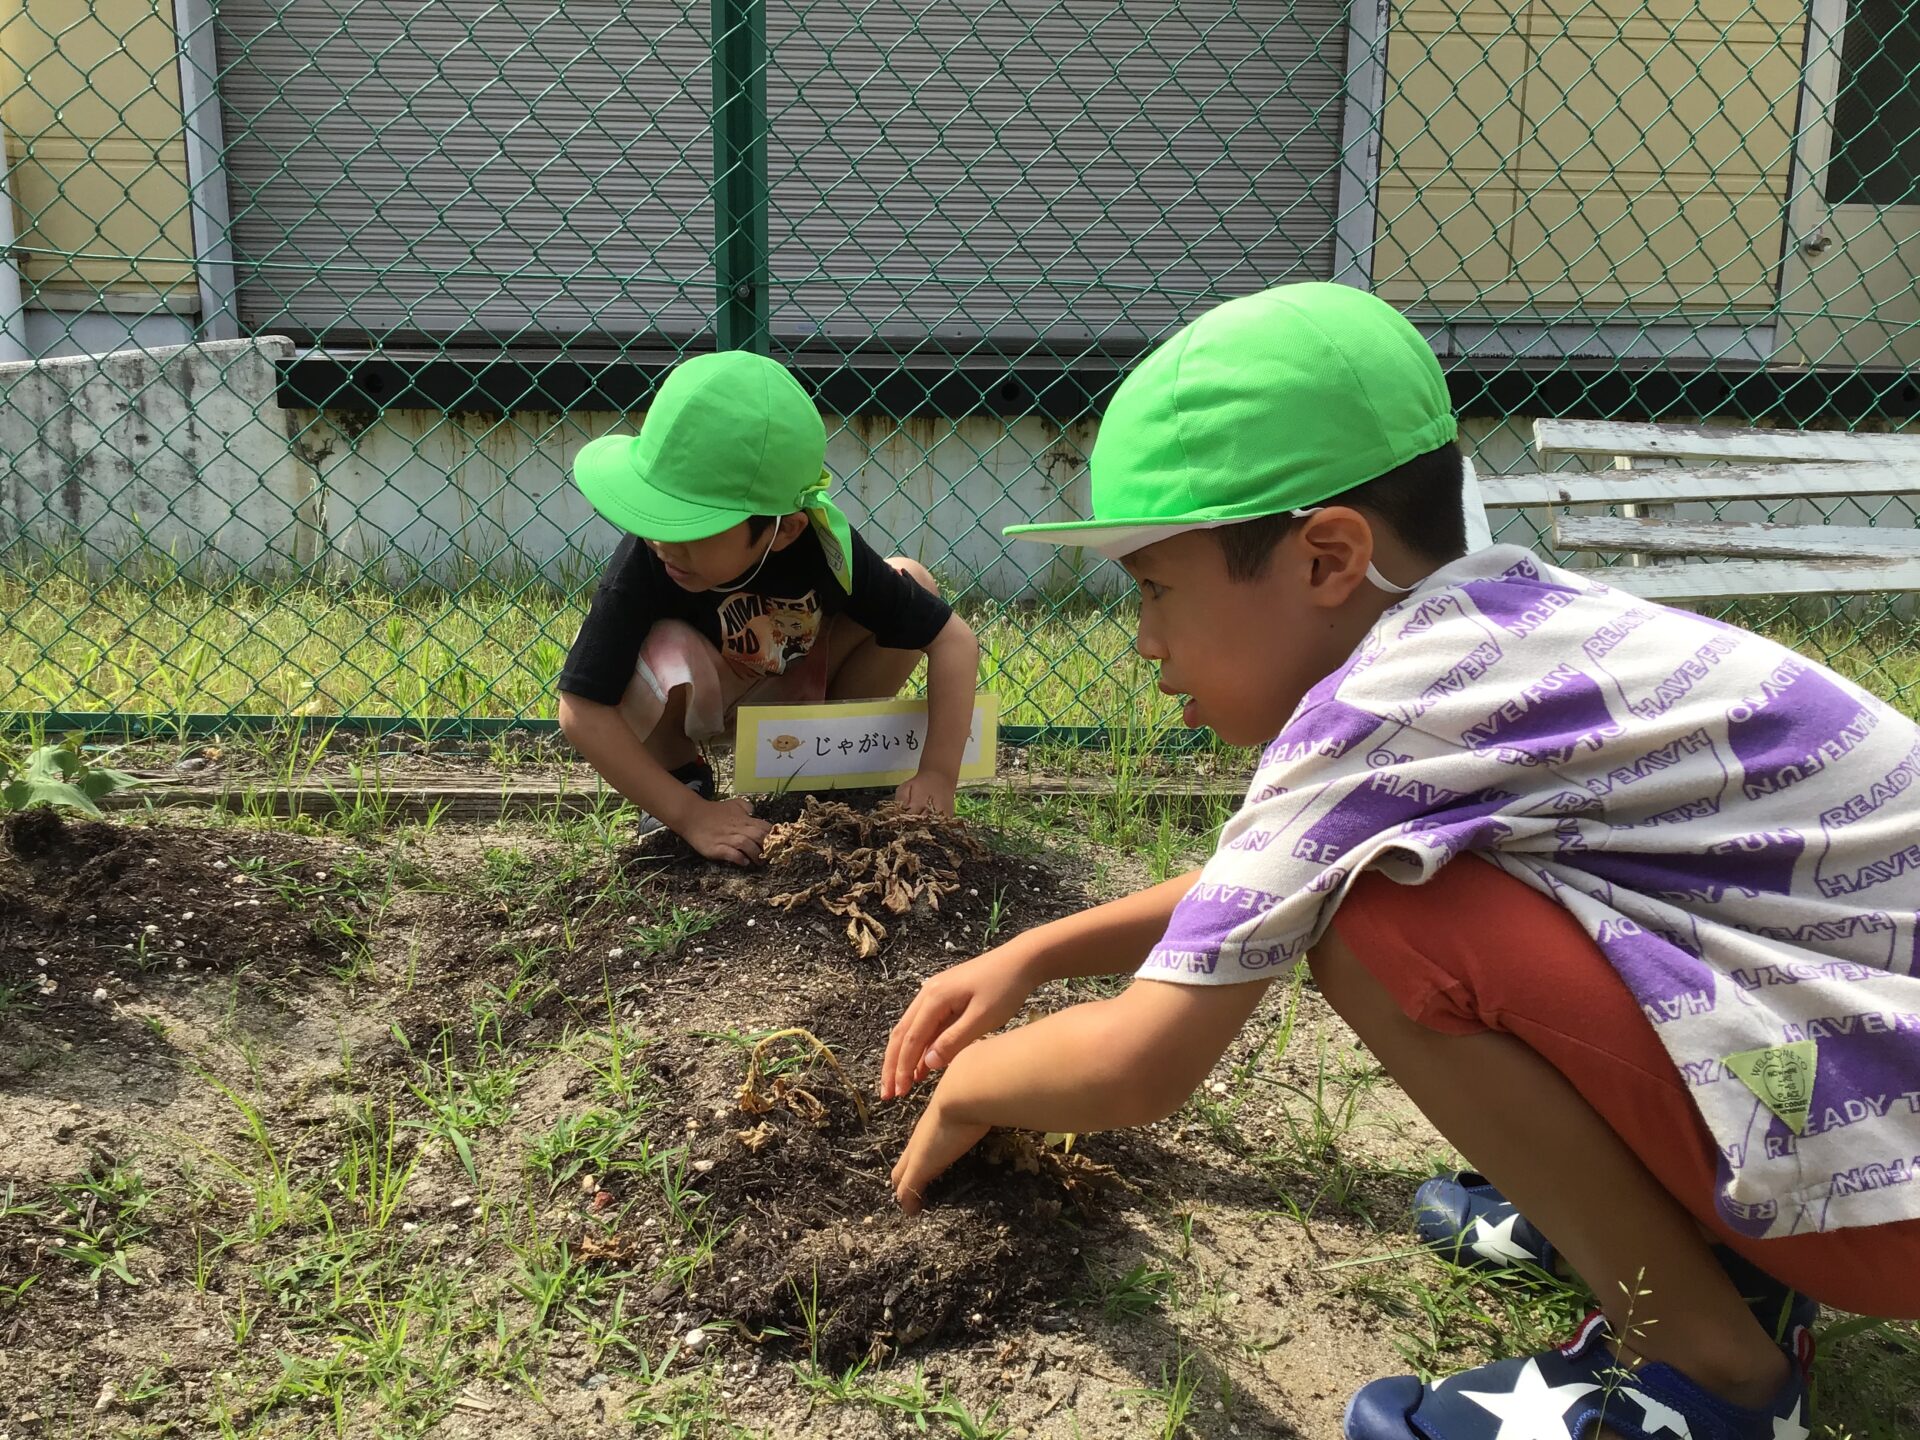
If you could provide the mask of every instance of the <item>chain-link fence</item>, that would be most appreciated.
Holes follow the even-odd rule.
[[[764,348],[794,367],[831,417],[830,459],[853,517],[879,548],[927,560],[984,637],[986,675],[1016,733],[1166,719],[1137,660],[1120,576],[1087,558],[1001,542],[1003,524],[1085,513],[1085,460],[1104,401],[1134,358],[1211,303],[1286,280],[1366,284],[1409,312],[1440,352],[1482,474],[1531,469],[1529,420],[1566,415],[1886,428],[1920,407],[1907,367],[1920,357],[1920,113],[1916,0],[1424,0],[1248,4],[1225,0],[712,0],[712,8],[639,0],[0,0],[0,113],[9,204],[1,204],[0,431],[0,713],[200,726],[237,717],[338,716],[507,724],[550,715],[552,683],[611,535],[571,490],[569,460],[587,437],[633,423],[677,357],[723,345]],[[1886,600],[1751,614],[1897,695],[1906,690],[1909,635]],[[1899,501],[1819,505],[1808,518],[1913,527]],[[1496,514],[1506,538],[1542,542],[1533,517]]]

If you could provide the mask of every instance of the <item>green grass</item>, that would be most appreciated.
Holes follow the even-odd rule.
[[[526,583],[479,581],[458,590],[421,582],[397,590],[380,584],[263,586],[240,582],[209,587],[168,566],[146,579],[91,580],[70,564],[34,561],[0,575],[0,711],[112,710],[158,721],[189,714],[350,715],[400,716],[419,724],[450,718],[552,718],[553,683],[585,610],[588,593],[530,578]],[[1173,703],[1153,690],[1153,670],[1134,655],[1130,607],[1073,599],[1021,609],[977,598],[961,606],[982,640],[982,685],[1003,697],[1002,723],[1088,725],[1171,719]]]
[[[112,711],[158,722],[195,714],[399,716],[426,732],[455,719],[552,718],[555,678],[584,612],[591,574],[562,580],[477,578],[455,587],[421,578],[397,587],[373,579],[269,587],[238,581],[204,584],[166,556],[128,559],[107,580],[90,579],[71,557],[21,559],[16,551],[0,581],[0,710],[28,713],[58,710]],[[1124,595],[1107,604],[1082,594],[1010,606],[952,586],[982,642],[981,685],[1001,696],[1003,724],[1125,727],[1163,737],[1179,724],[1172,701],[1154,690],[1154,670],[1133,653],[1133,605]],[[1731,617],[1822,660],[1912,714],[1920,714],[1920,647],[1913,645],[1913,627],[1884,600],[1857,602],[1851,619],[1818,602],[1737,607]]]

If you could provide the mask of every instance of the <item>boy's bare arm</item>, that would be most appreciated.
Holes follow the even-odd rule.
[[[563,734],[614,790],[667,825],[707,857],[745,866],[759,859],[759,843],[771,826],[754,816],[744,801],[708,802],[677,779],[649,752],[616,708],[564,692],[560,693],[557,716]]]
[[[1191,986],[1141,979],[1115,999],[1080,1005],[969,1047],[949,1066],[892,1175],[897,1200],[910,1214],[921,1207],[925,1188],[994,1126],[1077,1133],[1142,1125],[1171,1114],[1207,1075],[1254,1009],[1270,982]]]
[[[1024,932],[995,949],[928,979],[890,1034],[881,1080],[882,1099],[903,1095],[919,1080],[950,1062],[968,1044],[1011,1019],[1035,988],[1052,979],[1132,972],[1165,932],[1175,908],[1200,876],[1198,869],[1141,891]]]
[[[979,644],[969,626],[957,614],[952,616],[925,649],[928,660],[928,735],[916,775],[897,788],[896,799],[904,805],[953,813],[959,773],[971,726],[978,676]]]

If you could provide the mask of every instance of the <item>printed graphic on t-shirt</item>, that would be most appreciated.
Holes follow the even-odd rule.
[[[743,675],[780,675],[810,652],[820,632],[822,611],[815,590],[797,598],[782,598],[746,593],[732,595],[718,607],[722,653],[730,665]]]

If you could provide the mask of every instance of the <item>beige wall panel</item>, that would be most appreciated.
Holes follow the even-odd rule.
[[[1799,62],[1775,45],[1714,45],[1699,51],[1663,36],[1635,34],[1535,36],[1535,68],[1526,85],[1528,137],[1518,164],[1531,169],[1559,168],[1595,176],[1669,177],[1678,183],[1717,177],[1729,188],[1766,177],[1781,204],[1791,156],[1791,128]]]
[[[1581,309],[1766,310],[1771,304],[1781,239],[1805,18],[1792,0],[1415,0],[1396,13],[1388,50],[1389,100],[1383,119],[1383,169],[1374,275],[1383,293],[1405,304],[1424,297],[1453,306],[1465,298]],[[1487,201],[1510,185],[1513,219],[1490,226]],[[1482,197],[1481,213],[1454,213],[1470,191]]]
[[[1598,23],[1642,23],[1669,32],[1696,27],[1722,31],[1744,27],[1762,26],[1783,33],[1804,22],[1804,10],[1799,0],[1532,0],[1529,10],[1537,20],[1563,28]]]
[[[1883,209],[1867,206],[1834,206],[1825,227],[1836,243],[1799,278],[1782,298],[1782,358],[1791,363],[1834,366],[1870,365],[1911,367],[1920,364],[1920,217],[1920,207],[1906,206]]]
[[[150,290],[191,286],[191,225],[170,0],[97,0],[89,9],[68,0],[0,0],[0,118],[5,122],[23,245],[133,259],[27,256],[25,271],[30,283],[55,288]]]
[[[1522,199],[1511,239],[1517,272],[1543,305],[1593,309],[1626,305],[1661,310],[1680,308],[1706,313],[1730,310],[1765,311],[1772,307],[1783,217],[1779,197],[1765,191],[1741,200],[1711,189],[1691,193],[1663,185],[1635,190],[1607,183],[1576,191],[1553,172],[1521,172]]]
[[[1388,98],[1383,119],[1383,171],[1399,172],[1408,179],[1450,171],[1457,182],[1470,183],[1495,175],[1514,161],[1523,139],[1520,88],[1528,67],[1528,42],[1519,35],[1485,38],[1455,33],[1430,36],[1396,31],[1390,41]]]
[[[1374,260],[1375,291],[1397,305],[1435,304],[1456,307],[1481,302],[1506,304],[1522,298],[1511,284],[1512,265],[1504,237],[1515,211],[1514,187],[1498,180],[1473,189],[1441,178],[1417,185],[1401,181],[1381,183]]]
[[[99,0],[92,13],[74,0],[17,0],[5,36],[10,61],[30,82],[5,101],[9,124],[22,133],[57,131],[98,138],[124,132],[150,139],[176,136],[182,125],[171,4],[157,5],[151,0]]]
[[[101,154],[90,160],[83,145],[40,143],[31,160],[14,164],[12,177],[15,199],[33,223],[23,233],[21,243],[84,253],[74,261],[46,255],[28,256],[27,274],[33,282],[57,287],[166,288],[191,285],[190,220],[182,213],[188,189],[183,156],[162,164],[150,156]]]
[[[1530,7],[1529,0],[1410,0],[1406,4],[1394,6],[1393,33],[1397,35],[1403,30],[1415,30],[1430,34],[1457,31],[1479,36],[1489,36],[1504,30],[1523,33]]]

